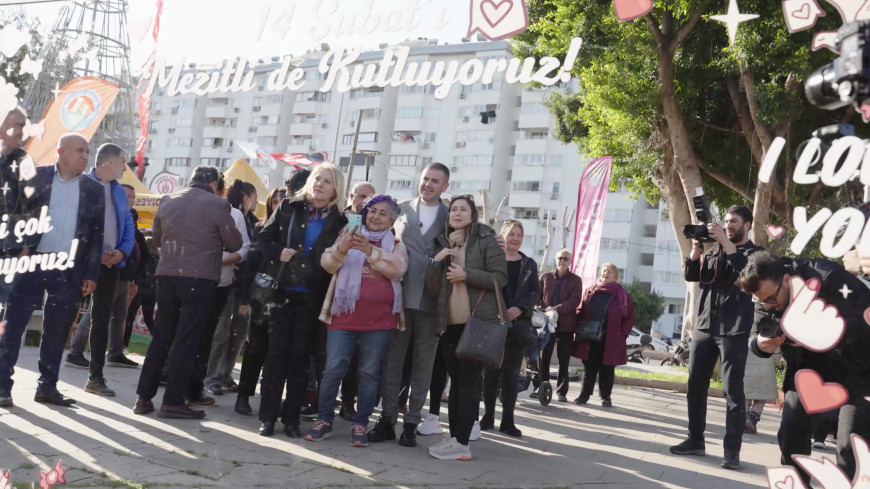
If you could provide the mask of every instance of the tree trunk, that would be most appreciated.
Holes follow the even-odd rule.
[[[772,194],[771,185],[760,182],[758,182],[753,205],[753,223],[751,231],[751,238],[754,243],[759,246],[767,247],[769,242],[769,237],[766,231],[768,225],[770,221]]]
[[[692,223],[692,209],[687,201],[680,177],[674,168],[674,151],[671,144],[667,127],[661,127],[662,140],[659,145],[662,152],[662,160],[659,165],[656,183],[668,207],[669,219],[682,257],[689,256],[692,246],[691,241],[683,238],[682,231],[685,225]],[[685,301],[682,328],[682,338],[690,337],[694,330],[697,318],[697,308],[699,288],[697,283],[690,283],[686,283],[687,292]]]
[[[682,238],[682,228],[693,221],[693,206],[692,199],[696,194],[698,188],[703,188],[700,170],[701,160],[692,144],[687,126],[676,96],[674,54],[678,45],[685,37],[685,30],[681,30],[681,35],[676,39],[669,39],[660,31],[656,34],[659,40],[657,49],[658,65],[658,81],[660,86],[663,115],[666,123],[672,161],[671,171],[664,174],[666,185],[664,192],[672,211],[671,222],[683,256],[688,256],[690,252],[691,242]],[[686,338],[693,334],[697,318],[697,308],[699,293],[699,283],[686,283],[687,294],[685,304],[682,337]],[[665,151],[665,161],[669,158]]]

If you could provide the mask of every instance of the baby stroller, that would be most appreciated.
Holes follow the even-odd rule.
[[[539,357],[541,352],[548,342],[551,334],[555,331],[555,312],[552,319],[549,314],[536,310],[533,313],[532,325],[537,330],[538,336],[538,343],[536,348],[530,348],[526,350],[524,362],[524,375],[519,376],[519,392],[527,390],[535,378],[540,379],[537,397],[540,403],[545,406],[549,404],[552,398],[553,387],[548,381],[540,378]]]

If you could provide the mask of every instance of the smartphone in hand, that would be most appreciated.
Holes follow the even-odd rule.
[[[362,220],[361,215],[357,214],[351,214],[347,216],[348,220],[348,229],[353,232],[357,233],[361,231],[362,224]]]

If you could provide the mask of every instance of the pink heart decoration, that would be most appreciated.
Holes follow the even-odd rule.
[[[768,234],[772,239],[776,239],[782,236],[785,232],[785,228],[783,227],[770,224],[767,226],[766,230]]]
[[[614,9],[617,19],[622,22],[630,21],[648,14],[653,8],[653,0],[614,0]]]
[[[503,0],[497,3],[493,0],[484,0],[480,5],[481,11],[485,19],[489,24],[490,26],[494,27],[503,19],[508,15],[513,6],[513,2],[510,0]]]
[[[776,489],[793,489],[794,487],[794,480],[792,476],[788,476],[784,481],[776,482],[775,485]]]
[[[835,383],[825,383],[820,375],[812,369],[802,369],[797,372],[794,379],[800,400],[808,414],[814,414],[828,411],[842,406],[848,401],[849,397],[848,393],[842,385]]]
[[[796,18],[805,20],[809,18],[810,14],[810,8],[809,4],[804,4],[800,9],[792,12],[792,16]]]
[[[794,489],[794,478],[793,480],[791,476],[787,476],[784,481],[778,482],[776,484],[776,489]]]

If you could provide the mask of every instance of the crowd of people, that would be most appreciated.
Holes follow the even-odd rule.
[[[514,414],[524,360],[539,357],[532,398],[540,395],[555,350],[559,367],[556,379],[557,401],[568,402],[570,357],[581,359],[585,369],[576,405],[589,403],[597,382],[602,407],[611,408],[616,366],[627,363],[626,341],[635,323],[634,305],[613,264],[603,264],[593,285],[571,272],[572,251],[558,250],[553,270],[539,275],[537,262],[521,252],[525,230],[520,220],[506,220],[498,231],[481,221],[473,195],[444,196],[450,186],[450,170],[435,162],[422,169],[417,198],[400,202],[362,181],[346,195],[344,173],[330,162],[294,172],[284,186],[268,192],[265,219],[257,218],[258,195],[254,186],[240,180],[227,183],[218,168],[195,167],[188,188],[164,197],[146,235],[138,228],[133,189],[118,183],[126,168],[125,150],[109,142],[97,148],[92,172],[84,173],[90,160],[88,141],[74,132],[59,138],[56,164],[23,172],[22,128],[27,114],[16,108],[2,121],[0,175],[5,191],[0,203],[11,219],[27,219],[47,209],[51,230],[2,242],[4,258],[72,251],[76,265],[66,269],[36,268],[0,283],[0,298],[5,304],[5,330],[0,338],[0,407],[12,407],[12,379],[24,331],[35,309],[43,309],[36,401],[69,407],[74,402],[56,389],[64,347],[84,297],[89,300],[72,339],[65,365],[89,369],[86,393],[115,396],[105,379],[104,366],[139,368],[124,352],[139,308],[152,337],[140,372],[134,414],[199,420],[207,414],[194,406],[214,404],[214,396],[235,393],[235,411],[246,416],[255,413],[251,401],[259,385],[259,435],[273,436],[279,420],[286,436],[316,442],[334,436],[336,411],[351,423],[349,442],[358,447],[394,440],[405,447],[416,447],[418,435],[441,434],[440,407],[446,393],[449,433],[428,452],[437,459],[471,460],[470,442],[495,426],[495,400],[501,398],[500,432],[521,438]],[[783,464],[794,465],[791,454],[809,454],[813,425],[794,389],[795,371],[808,367],[845,386],[851,398],[838,412],[838,462],[850,476],[856,471],[849,434],[869,435],[870,363],[860,350],[870,347],[870,331],[863,317],[870,291],[854,249],[845,267],[827,260],[782,259],[751,243],[752,212],[745,205],[728,208],[723,225],[709,224],[709,247],[697,240],[683,267],[686,281],[700,283],[701,296],[689,361],[687,440],[669,449],[675,455],[705,455],[707,391],[719,360],[727,407],[723,467],[737,470],[743,433],[754,430],[771,389],[746,395],[745,374],[772,372],[772,354],[781,352],[787,363],[784,412],[779,438]],[[822,298],[838,308],[847,325],[842,342],[828,352],[815,352],[787,338],[777,325],[793,296],[790,277],[819,278]],[[465,354],[472,324],[510,325],[497,366]],[[538,354],[533,317],[542,313],[553,320],[553,332]],[[238,384],[232,375],[240,352],[244,352]],[[370,418],[380,404],[380,417],[370,430]],[[165,385],[159,408],[153,400]]]

